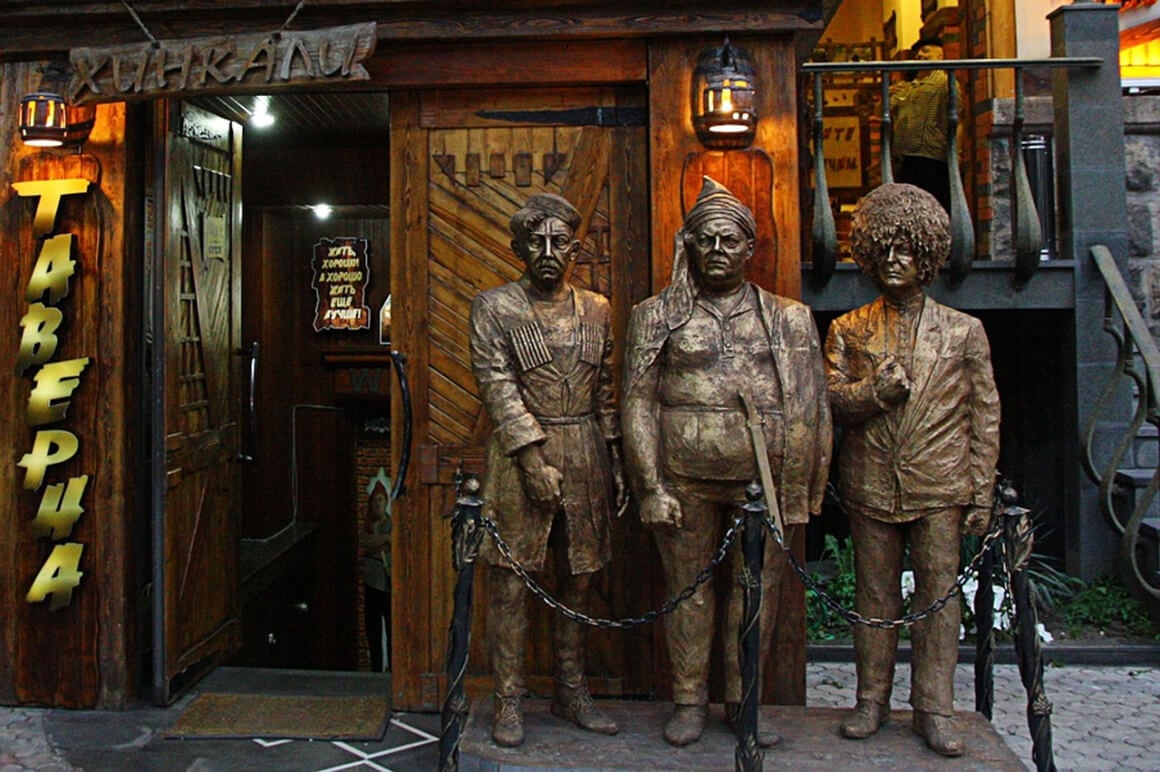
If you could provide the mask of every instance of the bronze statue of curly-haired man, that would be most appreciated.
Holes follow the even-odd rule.
[[[912,607],[922,610],[951,589],[958,571],[961,532],[982,534],[990,522],[994,473],[998,454],[1000,405],[992,374],[988,342],[981,323],[975,318],[939,304],[924,294],[950,251],[949,217],[932,195],[910,184],[884,184],[862,199],[854,215],[851,239],[854,259],[883,292],[880,298],[833,321],[825,343],[826,372],[834,422],[843,428],[838,464],[838,491],[849,514],[855,553],[856,610],[867,617],[898,618],[903,608],[900,580],[907,545],[916,578]],[[912,626],[911,697],[914,728],[932,750],[946,756],[961,756],[965,746],[953,723],[953,684],[961,609],[955,601]],[[856,707],[841,725],[843,736],[859,740],[875,733],[888,718],[898,632],[857,625],[854,630],[858,680]]]

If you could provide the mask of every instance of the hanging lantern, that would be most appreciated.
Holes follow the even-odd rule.
[[[59,147],[63,145],[79,146],[87,140],[94,124],[96,112],[96,105],[68,105],[62,95],[67,89],[69,74],[67,66],[57,63],[50,63],[43,68],[40,86],[37,92],[28,94],[21,99],[20,116],[20,135],[24,144],[36,147]]]
[[[63,97],[56,93],[43,91],[25,95],[21,100],[20,117],[20,137],[25,144],[36,147],[58,147],[63,145],[67,129],[67,106]]]
[[[754,139],[756,127],[754,71],[744,50],[731,45],[727,37],[723,46],[702,51],[698,58],[692,81],[692,111],[694,127],[701,143],[707,147],[717,149],[736,149],[748,147]]]

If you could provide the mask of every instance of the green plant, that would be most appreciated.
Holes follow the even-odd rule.
[[[830,569],[823,575],[816,571],[811,577],[825,592],[844,608],[853,610],[854,604],[855,575],[852,538],[848,537],[841,541],[831,533],[824,536],[824,544],[821,559]],[[850,626],[848,621],[813,592],[808,592],[807,597],[807,638],[813,641],[829,641],[850,636]]]
[[[1071,600],[1063,610],[1063,619],[1069,626],[1076,627],[1119,628],[1133,635],[1144,635],[1155,634],[1154,628],[1142,603],[1130,595],[1122,583],[1114,577],[1105,576],[1086,585]]]

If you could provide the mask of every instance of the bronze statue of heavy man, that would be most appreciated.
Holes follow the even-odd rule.
[[[481,293],[473,301],[470,314],[470,347],[473,370],[482,402],[494,427],[487,443],[487,473],[483,484],[484,514],[494,520],[514,559],[530,572],[542,572],[548,547],[553,548],[558,580],[557,596],[570,608],[585,611],[593,575],[610,560],[609,516],[624,495],[618,448],[620,433],[613,402],[612,345],[609,302],[603,296],[571,285],[565,276],[580,247],[575,235],[582,216],[566,199],[553,194],[536,194],[511,218],[511,248],[527,267],[521,279]],[[491,566],[488,617],[495,683],[495,716],[491,736],[500,746],[515,747],[525,740],[521,700],[526,691],[523,668],[528,622],[526,586],[488,539],[481,551]],[[618,725],[593,704],[584,675],[584,636],[581,626],[557,613],[552,620],[556,685],[551,711],[589,731],[615,735]]]
[[[990,521],[995,470],[999,449],[1000,405],[992,374],[988,342],[980,320],[932,301],[924,292],[950,253],[949,216],[932,195],[910,184],[885,184],[861,199],[854,215],[851,239],[853,258],[882,291],[879,298],[834,320],[825,344],[827,378],[835,423],[843,427],[839,455],[839,493],[849,514],[855,557],[857,611],[867,617],[898,618],[903,610],[900,581],[906,549],[916,574],[912,608],[923,609],[952,589],[959,568],[961,531],[981,535]],[[945,756],[961,756],[965,745],[953,722],[953,692],[961,607],[954,598],[947,606],[912,626],[911,702],[914,728],[932,750]],[[857,668],[857,703],[840,728],[845,737],[859,740],[875,733],[889,716],[898,630],[854,625]]]
[[[671,595],[690,585],[714,554],[724,530],[746,500],[745,486],[760,476],[746,408],[760,423],[780,510],[788,529],[799,529],[822,505],[831,448],[831,424],[818,335],[809,307],[766,291],[744,279],[745,267],[755,251],[757,229],[752,212],[720,184],[706,177],[701,192],[676,236],[671,285],[633,309],[628,336],[623,413],[625,461],[643,522],[653,530]],[[700,739],[707,715],[709,658],[714,629],[715,601],[711,583],[705,583],[667,618],[666,635],[673,671],[674,712],[664,728],[664,738],[673,745],[686,745]],[[738,630],[742,615],[742,593],[733,581],[724,634],[726,720],[736,722],[741,695]],[[788,562],[771,537],[766,542],[760,631],[763,662],[768,654],[776,608],[776,588]],[[739,549],[733,551],[733,577],[740,580],[744,567]],[[765,746],[778,741],[775,735],[758,738]]]

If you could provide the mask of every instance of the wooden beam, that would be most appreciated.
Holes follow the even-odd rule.
[[[822,2],[818,0],[737,1],[723,0],[709,7],[695,0],[672,0],[660,8],[652,2],[590,2],[581,6],[556,0],[503,1],[478,4],[478,10],[464,11],[461,4],[447,0],[386,0],[371,4],[349,0],[311,0],[294,19],[289,29],[304,30],[352,23],[377,22],[380,42],[429,41],[636,38],[664,35],[764,33],[822,29]],[[0,59],[19,60],[40,57],[87,45],[121,45],[148,42],[148,37],[119,2],[68,1],[29,3],[22,8],[5,12],[0,28]],[[190,3],[171,0],[135,4],[144,25],[157,40],[268,32],[281,29],[289,14],[290,3],[268,0],[236,0],[226,3]]]

